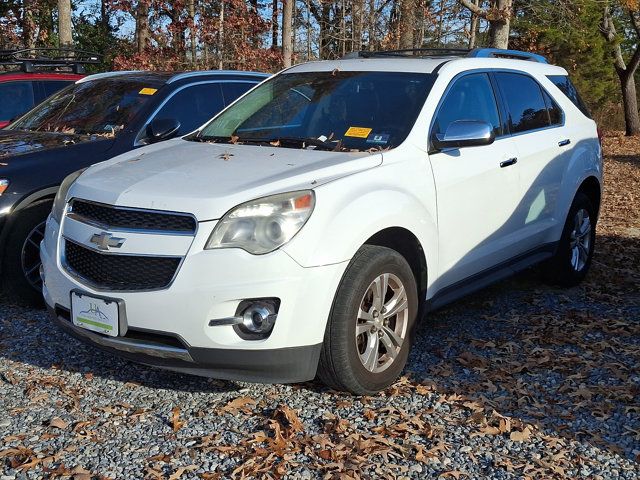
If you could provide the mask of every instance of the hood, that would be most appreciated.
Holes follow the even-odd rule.
[[[35,132],[15,130],[0,130],[0,161],[5,161],[4,159],[32,153],[44,150],[48,150],[67,147],[99,139],[98,137],[85,135],[68,134],[51,132]]]
[[[272,194],[312,188],[332,180],[377,166],[382,163],[382,155],[363,152],[332,152],[264,146],[201,143],[177,139],[127,153],[92,167],[79,177],[70,190],[68,198],[77,197],[109,204],[142,208],[186,212],[194,214],[199,221],[218,219],[231,208],[246,201]]]

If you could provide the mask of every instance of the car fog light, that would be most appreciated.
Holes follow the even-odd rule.
[[[264,303],[257,303],[250,306],[242,313],[243,321],[242,326],[246,328],[249,331],[255,333],[267,333],[271,331],[277,317],[272,305]]]

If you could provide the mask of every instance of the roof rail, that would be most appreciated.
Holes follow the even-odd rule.
[[[76,84],[83,83],[97,79],[119,76],[123,74],[143,73],[143,70],[126,70],[128,71],[122,70],[124,71],[113,71],[94,74],[89,75],[84,77],[80,79],[75,82]]]
[[[177,73],[168,80],[167,83],[168,84],[187,78],[198,77],[196,76],[219,75],[228,75],[251,76],[259,78],[266,78],[271,75],[258,72],[250,71],[228,70],[201,70],[197,71],[190,71]]]
[[[50,69],[68,69],[77,74],[83,74],[85,71],[84,66],[91,64],[99,64],[101,60],[102,56],[98,54],[82,50],[78,50],[63,48],[29,48],[27,49],[0,50],[0,66],[18,66],[26,73],[32,73],[38,71]]]
[[[416,48],[414,49],[384,50],[380,51],[359,51],[348,53],[341,58],[344,59],[367,58],[384,57],[436,57],[459,56],[465,56],[470,53],[470,49],[458,48]]]
[[[541,55],[529,52],[514,50],[491,48],[477,48],[470,51],[467,56],[474,58],[507,58],[531,61],[541,63],[548,63],[546,58]]]

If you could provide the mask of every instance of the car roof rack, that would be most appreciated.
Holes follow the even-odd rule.
[[[69,49],[65,48],[29,48],[27,49],[0,50],[0,66],[18,66],[24,73],[32,73],[40,71],[55,70],[69,70],[77,74],[81,74],[85,73],[85,65],[100,64],[102,55],[82,50]]]
[[[379,51],[359,51],[346,54],[342,59],[368,58],[401,57],[404,58],[409,58],[413,57],[418,58],[451,57],[451,56],[473,58],[507,58],[538,62],[539,63],[548,63],[545,57],[541,55],[524,51],[492,48],[476,48],[472,50],[461,48],[418,48],[414,49],[387,50]]]
[[[470,51],[467,56],[474,58],[503,58],[516,59],[536,62],[539,63],[548,63],[547,60],[544,56],[534,53],[517,50],[490,48],[477,48]]]
[[[342,59],[393,57],[418,57],[416,58],[426,57],[466,56],[472,50],[461,48],[416,48],[414,49],[382,50],[380,51],[358,51],[349,53],[343,56]]]

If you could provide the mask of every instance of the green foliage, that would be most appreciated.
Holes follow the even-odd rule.
[[[599,30],[602,11],[602,4],[596,0],[539,0],[523,4],[516,3],[516,16],[513,26],[514,39],[511,47],[537,51],[546,55],[551,62],[562,66],[569,72],[574,82],[591,109],[595,112],[602,111],[608,108],[612,102],[618,102],[620,97],[619,83],[613,69],[610,50]]]

